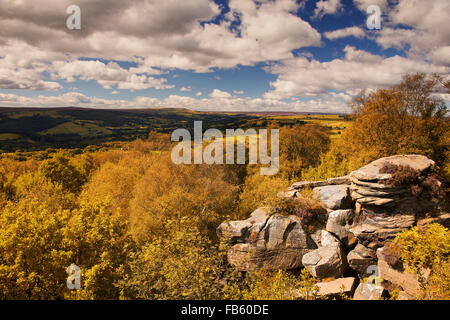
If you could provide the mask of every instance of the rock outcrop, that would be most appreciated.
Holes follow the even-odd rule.
[[[224,222],[217,229],[218,236],[231,244],[228,254],[228,260],[240,270],[261,269],[293,269],[305,267],[318,279],[335,278],[336,280],[319,283],[320,294],[327,297],[338,297],[342,291],[348,294],[354,293],[354,299],[375,300],[384,299],[389,295],[387,289],[402,288],[402,299],[412,299],[418,295],[420,289],[418,280],[414,274],[389,265],[382,249],[387,241],[392,239],[399,233],[416,225],[421,226],[437,222],[448,227],[450,223],[450,214],[445,212],[438,216],[424,218],[416,212],[417,202],[411,191],[411,185],[398,185],[394,187],[389,184],[392,174],[383,172],[397,172],[385,169],[397,166],[406,166],[418,171],[423,179],[427,179],[427,173],[434,165],[433,161],[421,155],[400,155],[379,159],[353,172],[348,176],[319,181],[307,181],[295,183],[285,192],[279,195],[289,198],[301,198],[300,190],[309,188],[326,210],[326,214],[318,214],[314,220],[305,219],[302,214],[296,215],[272,214],[268,208],[261,208],[253,212],[248,220]],[[386,281],[380,285],[365,283],[366,279],[378,276]],[[308,210],[300,207],[300,212]],[[402,167],[405,172],[412,171]]]
[[[218,236],[232,245],[228,252],[228,258],[229,262],[241,270],[262,269],[276,270],[277,269],[294,269],[302,267],[302,259],[303,255],[313,250],[318,248],[318,244],[314,241],[312,236],[307,234],[304,230],[300,218],[294,215],[286,216],[277,214],[269,215],[268,210],[261,208],[252,213],[249,219],[242,221],[232,221],[221,224],[217,230]]]
[[[415,216],[412,214],[396,214],[392,215],[388,213],[374,213],[370,214],[366,213],[361,213],[360,222],[357,223],[349,229],[357,238],[360,243],[369,248],[376,249],[383,246],[386,241],[395,237],[398,233],[406,230],[412,227],[415,222]]]
[[[409,191],[410,189],[408,185],[394,187],[385,183],[393,175],[389,173],[380,173],[381,169],[386,165],[407,166],[421,173],[432,168],[435,164],[433,161],[422,155],[397,155],[378,159],[363,167],[350,173],[349,177],[351,182],[352,197],[361,208],[366,208],[370,210],[378,210],[396,206],[400,206],[408,202],[414,201],[414,198]]]

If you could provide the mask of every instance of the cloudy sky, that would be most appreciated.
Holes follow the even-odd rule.
[[[435,72],[446,76],[450,75],[450,31],[449,24],[450,0],[257,0],[1,0],[0,5],[0,106],[55,107],[71,106],[105,108],[185,107],[197,110],[224,111],[281,111],[346,112],[349,100],[362,89],[373,89],[398,83],[402,74],[416,72]],[[67,7],[77,4],[81,10],[81,30],[70,30],[66,27]],[[378,5],[382,13],[380,30],[369,30],[366,26],[368,5]],[[449,103],[450,96],[442,94],[443,98]]]

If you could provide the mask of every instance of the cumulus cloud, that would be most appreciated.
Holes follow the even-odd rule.
[[[412,57],[425,58],[427,55],[433,58],[434,63],[443,59],[445,65],[445,58],[446,46],[450,45],[450,28],[445,27],[448,23],[448,12],[450,12],[450,2],[447,0],[435,0],[431,2],[412,0],[399,0],[397,5],[390,10],[388,16],[388,26],[382,30],[377,38],[377,42],[385,48],[395,47],[396,48],[408,49],[408,55]],[[441,53],[445,56],[441,58],[435,55]],[[406,26],[409,28],[398,28],[398,25]]]
[[[155,78],[144,75],[139,75],[122,68],[115,62],[104,63],[98,60],[94,61],[74,60],[76,61],[57,61],[51,64],[50,69],[53,79],[61,79],[71,83],[78,78],[85,81],[94,80],[98,82],[103,88],[108,89],[115,87],[119,89],[127,89],[132,91],[137,90],[142,90],[150,88],[161,89],[169,89],[175,86],[164,84],[167,80],[163,78]]]
[[[320,18],[327,14],[335,14],[339,11],[338,10],[342,8],[342,5],[341,0],[320,0],[316,3],[316,7],[314,11],[314,17],[316,18]]]
[[[300,7],[295,0],[264,1],[259,6],[252,0],[231,0],[229,6],[231,11],[224,20],[217,24],[208,22],[220,13],[219,6],[212,1],[202,0],[179,1],[175,0],[162,1],[156,0],[115,1],[105,0],[81,0],[77,2],[81,9],[82,22],[81,31],[69,31],[65,26],[65,9],[73,2],[69,0],[60,0],[56,3],[51,0],[43,0],[38,3],[29,1],[0,1],[0,43],[15,41],[56,54],[64,54],[70,52],[73,58],[82,57],[96,57],[100,56],[104,59],[130,61],[138,60],[140,64],[134,72],[150,73],[163,68],[175,68],[205,72],[214,67],[229,68],[239,65],[252,65],[261,61],[282,59],[291,56],[291,50],[307,46],[320,45],[320,34],[305,21],[291,13]],[[238,31],[230,28],[238,15],[241,22]]]
[[[265,98],[278,99],[284,99],[293,96],[318,96],[334,90],[355,94],[361,89],[384,87],[393,85],[399,82],[403,74],[415,72],[435,72],[441,74],[449,74],[450,68],[433,64],[423,61],[397,56],[385,58],[348,46],[344,50],[346,54],[343,59],[336,59],[329,62],[321,62],[300,57],[273,65],[269,70],[278,76],[277,80],[271,83],[272,90],[265,94]]]
[[[386,13],[388,6],[387,0],[354,0],[354,4],[358,7],[357,8],[364,12],[366,12],[367,8],[372,5],[375,5],[379,6],[382,12]]]
[[[335,30],[333,31],[323,33],[325,37],[331,40],[353,36],[357,38],[362,38],[366,35],[363,29],[353,26],[355,27],[350,27],[342,29]]]
[[[210,97],[215,98],[230,98],[233,96],[229,93],[224,91],[222,91],[218,89],[214,89],[209,95]]]

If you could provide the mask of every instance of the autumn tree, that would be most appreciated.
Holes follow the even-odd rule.
[[[379,89],[368,94],[363,91],[352,102],[354,123],[344,131],[341,138],[334,142],[327,154],[322,155],[320,165],[315,169],[309,172],[308,175],[323,178],[345,174],[378,158],[399,154],[421,154],[429,157],[441,165],[448,161],[449,139],[450,131],[448,122],[446,118],[447,108],[445,102],[435,94],[442,89],[442,78],[436,75],[428,76],[422,73],[404,76],[399,84],[385,89]]]

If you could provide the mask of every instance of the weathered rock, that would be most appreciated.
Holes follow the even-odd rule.
[[[392,176],[389,174],[379,172],[382,167],[387,164],[408,166],[420,172],[424,171],[434,166],[435,162],[422,155],[397,155],[378,159],[363,167],[355,171],[351,172],[349,176],[360,181],[373,181],[386,180]]]
[[[416,276],[411,272],[407,270],[397,270],[391,267],[388,262],[387,262],[383,253],[383,248],[378,248],[377,252],[379,275],[382,279],[386,280],[393,284],[401,287],[409,296],[413,297],[417,297],[420,292],[420,287],[419,282]]]
[[[337,237],[343,244],[350,248],[355,246],[357,241],[355,235],[350,231],[350,227],[353,223],[354,214],[353,210],[337,210],[330,213],[329,214],[327,223],[326,230]]]
[[[343,177],[330,178],[326,180],[320,181],[303,181],[292,184],[291,188],[297,190],[307,188],[312,188],[331,185],[335,185],[350,184],[350,180],[348,176],[341,176]]]
[[[325,230],[321,230],[321,241],[320,239],[321,246],[331,246],[337,244],[339,244],[339,240],[329,232]]]
[[[434,166],[434,162],[426,157],[421,155],[397,155],[389,157],[378,159],[363,167],[350,173],[349,177],[351,181],[351,194],[352,198],[360,207],[372,210],[375,208],[383,208],[387,211],[400,211],[423,210],[410,191],[410,185],[397,186],[393,187],[385,182],[392,177],[392,174],[386,173],[380,173],[380,169],[388,164],[408,166],[422,173]]]
[[[325,186],[328,185],[326,180],[322,181],[305,181],[297,182],[291,185],[291,188],[293,188],[297,190],[308,188],[313,188],[321,186]]]
[[[345,255],[340,244],[335,244],[330,246],[322,247],[305,254],[302,259],[302,263],[311,273],[314,277],[319,278],[324,278],[333,277],[335,278],[342,277],[345,272],[347,271],[348,267]]]
[[[234,223],[229,222],[225,225],[218,228],[218,233],[220,237],[228,236],[227,240],[234,244],[228,251],[228,261],[239,269],[244,270],[264,269],[268,270],[285,269],[294,269],[302,266],[302,257],[306,253],[319,247],[310,235],[305,232],[302,227],[301,219],[296,216],[284,216],[276,214],[272,215],[268,220],[263,223],[264,219],[257,215],[261,219],[255,219],[253,213],[248,222],[254,222],[250,227],[246,224]],[[240,229],[233,231],[231,228],[237,225]]]
[[[357,282],[355,278],[351,277],[341,278],[333,281],[327,282],[321,282],[316,285],[320,288],[318,293],[320,296],[324,296],[328,298],[335,298],[339,296],[343,293],[348,295],[352,295],[355,290]]]
[[[217,229],[217,233],[219,237],[227,241],[232,243],[245,242],[249,238],[252,233],[258,233],[265,224],[269,216],[269,208],[259,208],[252,213],[249,218],[245,220],[225,222],[219,225]]]
[[[388,297],[388,293],[386,289],[381,286],[375,285],[374,284],[360,283],[355,291],[354,297],[354,300],[382,300]]]
[[[425,226],[433,223],[437,223],[442,225],[447,228],[450,228],[450,213],[444,213],[440,215],[439,216],[430,218],[426,218],[422,219],[417,222],[417,226],[422,227],[420,226]]]
[[[358,243],[356,247],[347,255],[347,260],[350,268],[357,272],[360,279],[363,279],[371,275],[367,268],[371,265],[377,265],[377,259],[369,254],[369,249]]]
[[[383,246],[386,240],[394,238],[396,234],[410,228],[414,225],[415,219],[415,215],[389,215],[372,213],[374,214],[363,214],[361,218],[362,221],[355,224],[348,230],[356,236],[360,243],[369,248],[374,249]]]
[[[332,210],[343,209],[347,209],[352,207],[352,200],[350,194],[350,185],[328,185],[330,186],[317,187],[313,189],[313,193],[319,197],[321,203],[326,207]]]

